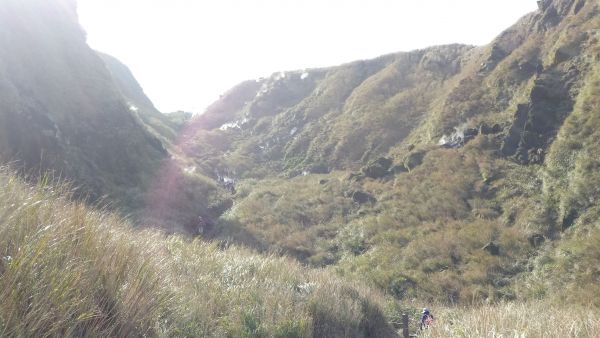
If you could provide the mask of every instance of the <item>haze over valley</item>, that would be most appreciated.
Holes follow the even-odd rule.
[[[381,0],[364,11],[366,28],[353,40],[333,29],[323,31],[324,41],[316,38],[325,18],[335,24],[334,6],[280,5],[291,15],[257,23],[271,38],[246,39],[252,30],[240,11],[226,17],[222,11],[233,4],[211,5],[177,1],[168,6],[133,1],[120,3],[65,0],[4,0],[0,2],[0,293],[0,337],[404,337],[403,314],[410,318],[408,331],[420,337],[597,337],[600,327],[600,189],[600,4],[594,0],[534,0],[492,38],[484,28],[466,44],[450,41],[431,46],[427,41],[444,41],[462,26],[422,37],[415,28],[401,49],[384,27],[392,30],[395,5]],[[221,49],[191,21],[202,7],[215,10],[208,23],[225,20],[230,45]],[[481,20],[498,6],[518,10],[518,6],[467,1],[448,13],[456,24],[465,16]],[[289,59],[264,42],[288,49],[279,36],[290,31],[315,43],[299,43],[306,52]],[[164,42],[181,26],[166,27],[180,15],[185,45],[198,33],[187,57],[179,42]],[[306,11],[315,13],[315,27],[291,31],[284,25],[279,33],[272,25],[307,20]],[[438,27],[448,24],[437,11],[421,16],[417,10],[412,21]],[[139,25],[127,32],[123,21],[134,7],[140,9]],[[239,5],[249,14],[270,7],[260,1]],[[352,1],[344,11],[354,20],[362,8]],[[112,27],[102,10],[121,8]],[[112,46],[128,60],[118,58],[97,45]],[[112,45],[106,38],[121,29],[124,37]],[[425,321],[423,307],[432,311],[435,322]],[[492,24],[512,17],[506,8]],[[340,28],[353,20],[339,18]],[[431,1],[422,8],[439,10]],[[109,35],[95,32],[105,25]],[[223,92],[221,86],[240,80]],[[134,54],[128,46],[141,46]]]

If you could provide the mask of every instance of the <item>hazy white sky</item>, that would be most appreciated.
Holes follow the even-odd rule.
[[[88,33],[88,42],[93,48],[115,56],[128,65],[157,107],[164,112],[179,110],[201,112],[222,93],[241,81],[266,76],[277,71],[329,66],[399,51],[405,51],[448,43],[485,44],[525,14],[536,9],[536,0],[79,0],[80,21]]]

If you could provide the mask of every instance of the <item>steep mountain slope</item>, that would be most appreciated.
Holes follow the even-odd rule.
[[[75,1],[65,0],[42,1],[38,0],[8,0],[0,2],[0,154],[4,161],[17,161],[19,166],[32,170],[54,170],[58,175],[73,179],[81,188],[81,193],[95,200],[107,194],[125,210],[142,207],[144,187],[149,185],[151,177],[167,153],[161,142],[147,131],[141,120],[133,114],[100,57],[87,46],[84,33],[77,22]]]
[[[451,302],[543,297],[567,286],[570,291],[562,296],[588,303],[598,291],[593,288],[579,288],[589,282],[598,286],[600,257],[594,249],[600,220],[596,205],[600,194],[593,183],[600,175],[595,160],[598,149],[595,136],[596,129],[600,15],[597,1],[551,0],[539,2],[540,10],[526,16],[484,47],[453,45],[391,55],[331,68],[279,73],[235,87],[193,122],[186,155],[196,160],[197,170],[230,185],[234,195],[234,205],[209,235],[236,240],[263,250],[283,251],[309,264],[330,266],[339,273],[368,281],[401,298],[422,297]]]
[[[344,281],[329,272],[309,269],[285,258],[262,256],[221,243],[206,243],[153,230],[142,231],[116,215],[91,208],[73,195],[70,187],[50,183],[45,171],[53,171],[77,184],[77,193],[96,201],[106,194],[115,207],[134,212],[137,219],[165,227],[167,231],[185,231],[197,233],[199,224],[207,225],[227,207],[229,193],[215,182],[186,166],[188,160],[181,153],[186,147],[187,128],[175,138],[176,125],[170,130],[162,129],[163,120],[124,65],[106,55],[101,57],[86,45],[84,33],[77,22],[74,0],[3,0],[0,4],[0,161],[18,161],[14,166],[41,176],[37,186],[26,183],[16,174],[0,165],[0,297],[4,300],[0,306],[0,337],[42,336],[49,337],[267,337],[366,337],[397,337],[392,321],[400,312],[398,303],[360,284]],[[168,150],[152,132],[169,139]],[[186,113],[177,113],[176,120],[185,121]]]
[[[324,267],[339,275],[368,283],[399,299],[433,299],[448,303],[548,298],[598,304],[600,255],[596,245],[600,235],[598,143],[598,103],[600,47],[600,8],[596,0],[541,0],[539,11],[527,15],[485,47],[449,45],[355,62],[337,67],[277,73],[269,78],[247,81],[228,91],[203,114],[184,126],[173,124],[156,110],[126,66],[113,58],[91,51],[77,22],[74,1],[8,0],[0,3],[0,154],[3,160],[17,160],[28,170],[53,170],[75,181],[94,201],[108,193],[109,200],[144,224],[230,242],[241,243],[259,250],[285,253],[308,265]]]
[[[235,143],[229,149],[232,159],[222,161],[233,170],[267,162],[277,170],[284,169],[292,175],[317,165],[326,168],[351,168],[387,152],[394,145],[402,141],[414,127],[418,125],[435,101],[445,90],[445,84],[449,82],[460,72],[464,58],[473,47],[453,45],[412,52],[385,56],[374,60],[362,61],[330,69],[321,69],[275,74],[270,78],[242,84],[225,95],[193,123],[201,129],[226,128],[228,139]],[[211,142],[210,133],[201,133],[201,137],[207,137],[202,143]],[[200,153],[195,156],[203,156],[202,149],[194,149]]]
[[[128,67],[117,59],[109,55],[98,52],[99,55],[106,65],[123,97],[127,99],[130,108],[151,130],[156,136],[164,138],[164,144],[168,144],[176,139],[178,132],[191,116],[186,117],[184,114],[178,118],[170,118],[170,115],[164,114],[157,110],[151,100],[148,98]]]

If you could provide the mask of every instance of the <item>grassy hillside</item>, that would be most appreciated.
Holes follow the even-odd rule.
[[[132,230],[131,225],[118,216],[71,201],[68,187],[47,185],[43,180],[36,186],[28,185],[3,167],[0,172],[0,293],[3,301],[0,305],[0,337],[34,336],[53,337],[76,336],[191,337],[396,337],[400,313],[405,312],[411,314],[411,332],[417,332],[419,302],[413,300],[410,306],[404,307],[359,283],[345,281],[325,270],[308,269],[287,258],[258,255],[247,250],[220,243],[208,243],[165,234],[154,230]],[[422,337],[477,337],[493,335],[507,335],[573,337],[594,337],[600,328],[597,310],[573,305],[541,302],[537,303],[475,306],[469,308],[433,306],[437,324],[422,333]]]
[[[485,47],[452,45],[390,55],[337,67],[274,74],[271,78],[244,83],[228,92],[203,115],[194,120],[185,154],[196,163],[198,170],[215,179],[224,175],[235,181],[234,204],[207,236],[228,239],[268,252],[282,252],[313,266],[326,266],[340,275],[363,280],[400,299],[420,298],[450,303],[472,303],[549,298],[586,304],[597,303],[600,257],[595,249],[598,236],[597,190],[594,183],[598,175],[596,133],[597,100],[600,10],[596,1],[553,0],[526,16]]]
[[[435,304],[440,324],[423,334],[430,337],[504,335],[592,337],[600,328],[596,319],[600,290],[600,250],[599,167],[600,4],[589,0],[548,0],[484,47],[451,45],[389,55],[330,68],[284,72],[236,86],[189,124],[175,124],[156,111],[124,64],[88,49],[71,0],[6,0],[0,4],[0,157],[40,174],[50,170],[58,174],[39,177],[39,186],[30,186],[5,169],[0,170],[0,322],[0,336],[53,336],[394,337],[401,310],[416,316],[423,303]],[[134,222],[145,227],[132,231],[130,222],[75,201],[87,193],[95,201],[106,195],[112,206],[131,213]],[[49,178],[61,175],[75,182],[77,190],[54,186]],[[173,235],[174,231],[214,241]],[[154,225],[163,226],[164,233],[149,229]],[[171,116],[184,122],[185,113]]]
[[[394,337],[395,333],[389,321],[399,308],[380,294],[355,283],[345,282],[323,270],[309,270],[286,258],[259,256],[243,249],[166,235],[156,231],[134,231],[127,222],[112,214],[70,201],[68,188],[47,185],[43,181],[37,186],[26,185],[5,169],[0,169],[0,296],[4,300],[0,306],[0,337],[38,336],[49,337],[81,336],[180,337]]]
[[[230,91],[192,123],[201,131],[196,135],[198,146],[190,150],[190,156],[203,158],[212,157],[221,165],[246,176],[259,177],[268,173],[283,171],[289,175],[296,175],[305,170],[326,171],[331,168],[352,168],[386,153],[395,145],[403,141],[420,122],[437,99],[445,90],[445,83],[450,82],[461,71],[463,57],[473,48],[468,46],[452,45],[412,52],[384,56],[373,60],[361,61],[334,68],[278,73],[267,79],[242,84]],[[229,142],[224,146],[227,156],[214,156],[206,145],[220,142],[219,137],[210,131],[219,127]]]
[[[584,307],[569,306],[565,308],[557,306],[551,306],[542,302],[530,304],[517,304],[511,303],[489,306],[443,309],[437,315],[437,323],[430,329],[425,331],[422,337],[434,338],[459,337],[467,337],[471,338],[482,337],[596,337],[600,329],[600,324],[597,311]]]
[[[303,267],[287,258],[258,255],[247,250],[219,243],[208,243],[153,231],[132,230],[131,225],[118,216],[71,201],[68,186],[50,186],[42,180],[37,186],[28,185],[3,167],[0,173],[0,293],[3,301],[0,307],[0,337],[32,336],[55,337],[73,336],[220,337],[398,337],[395,332],[401,312],[411,313],[411,331],[416,333],[419,301],[406,308],[359,283],[345,281],[325,270],[314,270]],[[470,308],[435,306],[436,325],[423,333],[424,337],[508,335],[578,337],[594,337],[600,328],[596,309],[554,303],[531,303],[476,306]]]

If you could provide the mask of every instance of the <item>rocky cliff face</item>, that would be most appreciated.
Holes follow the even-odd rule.
[[[161,142],[148,132],[140,120],[130,108],[101,58],[87,46],[84,33],[77,21],[75,2],[64,0],[7,0],[0,3],[0,114],[0,154],[5,161],[16,161],[19,166],[34,170],[52,170],[62,177],[73,179],[77,185],[82,186],[82,192],[95,200],[107,193],[129,207],[136,207],[141,201],[142,192],[159,163],[167,154]]]

